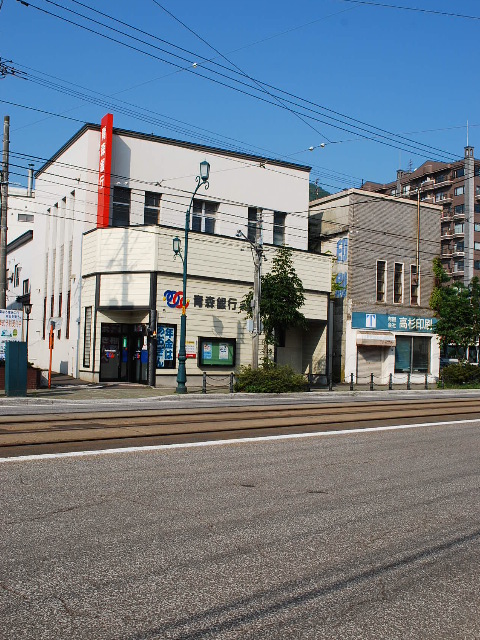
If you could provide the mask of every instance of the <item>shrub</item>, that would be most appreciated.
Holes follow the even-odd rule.
[[[242,367],[240,371],[236,376],[235,391],[251,393],[271,393],[302,392],[308,390],[308,385],[306,380],[301,374],[297,374],[290,366],[278,366],[269,364],[252,370],[251,366]]]
[[[451,364],[442,369],[442,374],[445,384],[450,385],[480,384],[480,367],[467,363],[462,364]]]

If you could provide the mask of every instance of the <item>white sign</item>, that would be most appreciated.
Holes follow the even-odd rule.
[[[0,360],[5,360],[5,346],[7,341],[21,341],[22,336],[23,313],[19,310],[12,310],[0,309]]]
[[[229,356],[228,348],[228,344],[220,343],[219,346],[219,360],[228,360]]]

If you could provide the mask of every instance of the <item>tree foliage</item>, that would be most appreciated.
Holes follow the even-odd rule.
[[[452,282],[450,278],[444,269],[439,258],[434,258],[433,269],[435,277],[435,285],[430,300],[430,306],[435,311],[437,319],[435,331],[444,347],[450,344],[466,347],[477,342],[480,334],[480,280],[475,276],[467,287],[461,282]]]
[[[260,314],[266,343],[272,345],[277,344],[280,333],[291,327],[306,327],[306,319],[300,309],[304,304],[305,298],[303,285],[295,270],[292,259],[292,249],[279,246],[272,261],[272,268],[270,272],[262,276],[261,281]],[[240,305],[240,310],[246,313],[248,317],[252,317],[252,307],[253,291],[251,290],[243,299]]]

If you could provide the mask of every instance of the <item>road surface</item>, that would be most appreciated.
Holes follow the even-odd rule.
[[[0,464],[1,507],[0,516],[0,639],[35,640],[273,639],[480,639],[480,462],[480,420],[444,414],[442,424],[418,427],[408,420],[403,428],[254,441],[184,444],[170,448],[35,459],[5,458]]]

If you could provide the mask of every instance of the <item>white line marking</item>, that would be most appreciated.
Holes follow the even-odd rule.
[[[120,448],[89,451],[71,452],[47,454],[41,454],[4,458],[0,458],[0,463],[16,462],[63,458],[119,454],[146,451],[155,451],[213,446],[224,446],[234,444],[283,440],[341,435],[355,434],[418,428],[426,427],[478,423],[480,419],[461,420],[421,423],[350,429],[306,433],[251,437],[197,442]]]

